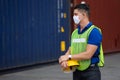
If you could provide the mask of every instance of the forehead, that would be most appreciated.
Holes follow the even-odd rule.
[[[81,11],[77,9],[74,9],[73,15],[74,14],[81,14]]]

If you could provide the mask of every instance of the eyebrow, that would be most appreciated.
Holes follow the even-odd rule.
[[[75,15],[77,15],[77,13],[72,13]]]

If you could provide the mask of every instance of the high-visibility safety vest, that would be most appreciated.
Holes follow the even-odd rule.
[[[78,54],[82,52],[85,52],[86,50],[88,39],[90,32],[94,29],[92,28],[96,28],[99,29],[100,33],[102,31],[97,27],[93,25],[91,27],[87,29],[84,33],[80,34],[78,34],[78,29],[77,29],[74,31],[73,32],[71,38],[71,55]],[[79,62],[79,65],[77,69],[81,71],[85,70],[89,67],[91,63],[91,59],[87,60],[83,60],[77,62]],[[99,61],[98,66],[104,66],[104,57],[103,53],[102,44],[101,42],[100,48]]]

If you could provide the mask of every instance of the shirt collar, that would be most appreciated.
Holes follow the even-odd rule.
[[[90,22],[86,25],[88,26],[84,26],[86,27],[81,31],[80,30],[81,28],[79,24],[78,28],[78,34],[82,34],[84,32],[90,27],[92,26],[92,22]]]

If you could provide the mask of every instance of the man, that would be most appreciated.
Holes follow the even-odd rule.
[[[95,27],[89,20],[90,12],[89,6],[87,4],[83,3],[80,4],[75,6],[74,9],[74,14],[73,19],[75,24],[78,26],[77,29],[73,31],[71,38],[71,45],[65,55],[64,55],[59,58],[59,62],[62,67],[62,68],[66,68],[68,67],[67,62],[67,60],[71,59],[76,60],[78,61],[80,66],[77,68],[75,72],[73,72],[73,80],[101,80],[101,74],[99,68],[97,64],[98,64],[100,59],[99,60],[100,48],[102,39],[102,35],[99,29],[100,28]]]

